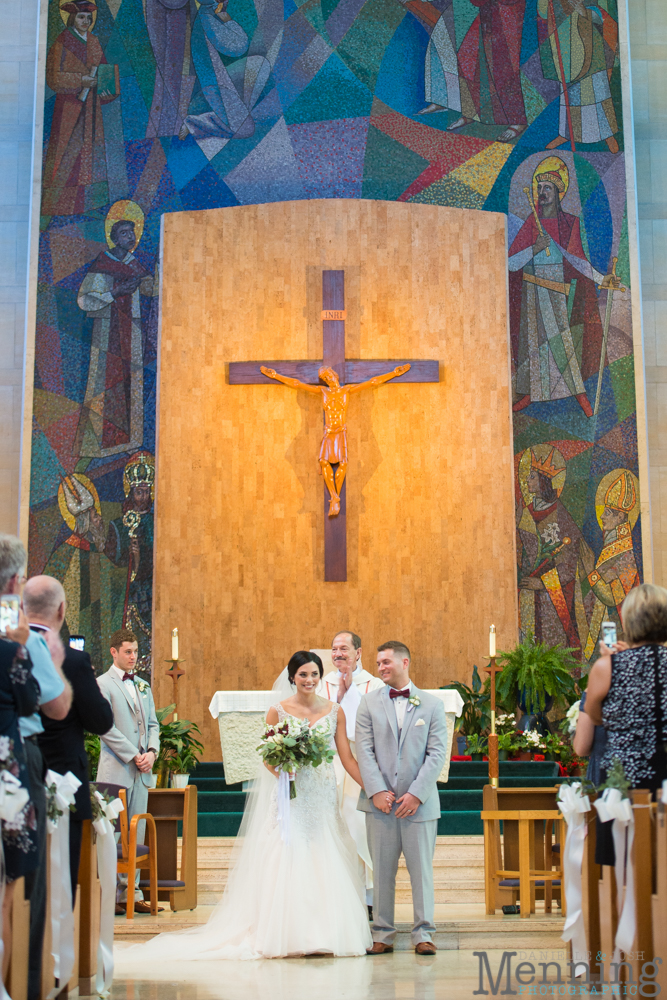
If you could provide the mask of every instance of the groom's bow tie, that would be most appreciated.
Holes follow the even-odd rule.
[[[134,681],[135,675],[132,673],[125,672],[122,679],[124,683],[126,680]]]
[[[409,698],[410,691],[409,687],[405,689],[401,690],[390,689],[389,694],[391,699],[402,697]]]

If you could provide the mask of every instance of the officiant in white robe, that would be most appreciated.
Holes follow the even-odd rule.
[[[325,675],[318,693],[332,702],[340,704],[345,714],[347,734],[352,752],[356,759],[354,738],[357,712],[363,696],[369,692],[384,687],[384,683],[364,669],[361,660],[361,639],[355,634],[347,631],[339,633],[334,637],[331,655],[335,670]],[[368,905],[372,902],[372,864],[366,836],[365,816],[356,809],[361,788],[345,771],[338,756],[334,760],[341,812],[356,846],[360,862],[363,866]]]

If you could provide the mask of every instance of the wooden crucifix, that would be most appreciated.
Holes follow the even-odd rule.
[[[325,582],[343,582],[347,580],[346,519],[346,499],[345,480],[347,465],[346,415],[349,395],[364,388],[371,388],[386,382],[409,382],[430,383],[439,381],[439,364],[437,360],[353,360],[345,358],[345,325],[344,270],[323,270],[322,275],[322,297],[323,359],[314,361],[267,361],[233,362],[229,364],[229,384],[265,384],[273,381],[322,395],[324,414],[324,432],[319,459],[320,469],[325,481]]]

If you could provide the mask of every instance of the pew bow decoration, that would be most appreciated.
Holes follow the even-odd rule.
[[[51,951],[54,961],[54,977],[58,982],[47,995],[47,1000],[53,1000],[69,982],[74,968],[75,954],[73,907],[69,854],[69,813],[75,804],[75,794],[82,782],[70,771],[63,775],[49,769],[44,779],[47,799],[47,826],[49,845],[50,919],[51,925]]]
[[[97,835],[96,842],[98,869],[101,891],[100,931],[97,958],[96,991],[100,997],[109,997],[114,971],[113,950],[114,924],[117,867],[117,853],[113,827],[124,807],[120,798],[112,799],[96,790],[91,789],[91,804],[93,812],[93,827]]]
[[[617,787],[607,787],[600,798],[594,803],[601,823],[613,821],[612,831],[614,840],[618,911],[620,914],[615,941],[614,963],[620,961],[620,952],[629,952],[633,951],[636,928],[635,896],[633,855],[634,827],[634,816],[630,799]],[[625,896],[623,899],[623,888],[625,884]]]
[[[590,800],[584,793],[582,784],[578,782],[569,785],[561,785],[557,802],[560,811],[567,824],[566,842],[563,848],[563,867],[564,883],[563,890],[565,895],[567,916],[561,938],[572,943],[572,957],[574,962],[586,962],[588,958],[586,933],[583,910],[582,871],[585,841],[587,830],[586,814],[590,811]]]

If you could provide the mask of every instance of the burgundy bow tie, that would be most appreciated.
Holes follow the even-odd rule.
[[[400,690],[390,689],[389,694],[390,698],[393,699],[401,697],[409,698],[410,692],[410,688],[403,689],[405,690]]]
[[[131,680],[129,681],[134,681],[135,676],[133,673],[129,673],[125,672],[122,679],[124,681]]]

